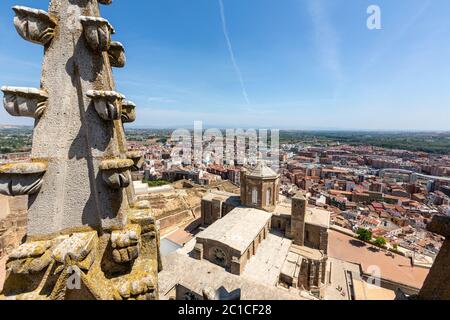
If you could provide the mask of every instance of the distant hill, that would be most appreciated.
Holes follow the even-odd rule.
[[[27,129],[32,128],[32,126],[26,125],[14,125],[4,124],[0,124],[0,129]]]

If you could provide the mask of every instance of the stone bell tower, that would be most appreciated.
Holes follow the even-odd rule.
[[[301,246],[305,246],[305,220],[306,214],[307,200],[303,194],[299,193],[292,198],[291,217],[291,236],[293,240],[294,244]]]
[[[5,109],[13,116],[31,117],[35,119],[33,138],[32,157],[31,162],[8,164],[0,167],[0,193],[11,196],[29,195],[27,242],[12,253],[7,264],[7,278],[2,295],[7,298],[31,299],[157,299],[157,274],[160,267],[159,252],[159,232],[147,202],[136,202],[130,172],[142,165],[142,154],[127,151],[123,123],[135,121],[135,105],[116,90],[111,67],[123,67],[125,63],[125,51],[122,43],[110,40],[115,31],[111,24],[100,16],[99,4],[109,5],[113,0],[51,0],[48,12],[21,6],[12,7],[15,13],[14,24],[21,37],[44,48],[44,56],[40,88],[2,87]],[[68,280],[78,278],[79,287],[68,286]]]
[[[274,210],[279,200],[280,177],[277,173],[267,166],[265,162],[259,161],[255,167],[246,169],[241,171],[241,203],[245,206],[259,209],[271,212]]]

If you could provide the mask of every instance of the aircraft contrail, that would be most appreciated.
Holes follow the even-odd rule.
[[[245,85],[240,69],[236,61],[234,53],[232,44],[228,34],[224,7],[223,2],[222,0],[218,0],[219,2],[221,15],[222,27],[224,35],[225,38],[227,43],[228,49],[232,63],[239,80],[241,87],[243,96],[247,103],[248,104],[250,105],[250,103]]]

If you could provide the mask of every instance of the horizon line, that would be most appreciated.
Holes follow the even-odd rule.
[[[450,129],[433,129],[435,130],[428,129],[377,129],[355,128],[303,128],[282,128],[250,126],[235,127],[225,126],[219,126],[209,125],[202,128],[204,129],[216,128],[220,130],[233,129],[241,129],[245,130],[249,129],[262,130],[279,130],[280,132],[284,131],[313,132],[364,132],[369,133],[373,132],[408,133],[450,133]],[[142,126],[138,125],[134,126],[128,126],[123,129],[128,130],[174,130],[182,128],[187,129],[193,127],[193,123],[192,125],[176,126],[176,125],[164,127],[160,126]],[[34,125],[6,124],[0,124],[0,129],[4,129],[4,127],[27,128],[33,128]]]

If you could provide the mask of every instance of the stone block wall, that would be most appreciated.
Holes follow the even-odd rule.
[[[307,237],[308,231],[305,235],[305,219],[306,213],[307,199],[302,195],[297,195],[292,199],[291,216],[291,235],[294,243],[300,246],[304,246]]]
[[[328,241],[328,231],[326,228],[319,226],[310,224],[306,224],[305,227],[305,236],[304,245],[311,248],[315,249],[322,250],[326,253],[327,253]]]
[[[202,199],[201,204],[201,215],[202,225],[206,226],[210,225],[222,218],[234,209],[236,208],[236,205],[232,203],[229,203],[218,198],[213,200]]]
[[[181,224],[185,223],[193,218],[192,215],[191,211],[187,210],[184,210],[158,220],[160,223],[161,230],[165,231],[164,230],[177,225],[181,225]]]
[[[20,245],[26,233],[27,221],[27,197],[19,197],[13,198],[0,196],[0,259],[8,255],[12,250]]]
[[[319,298],[323,297],[325,285],[326,285],[326,267],[327,259],[325,258],[321,260],[315,260],[304,258],[302,258],[300,272],[298,280],[298,287],[299,287],[311,292],[311,293]]]

